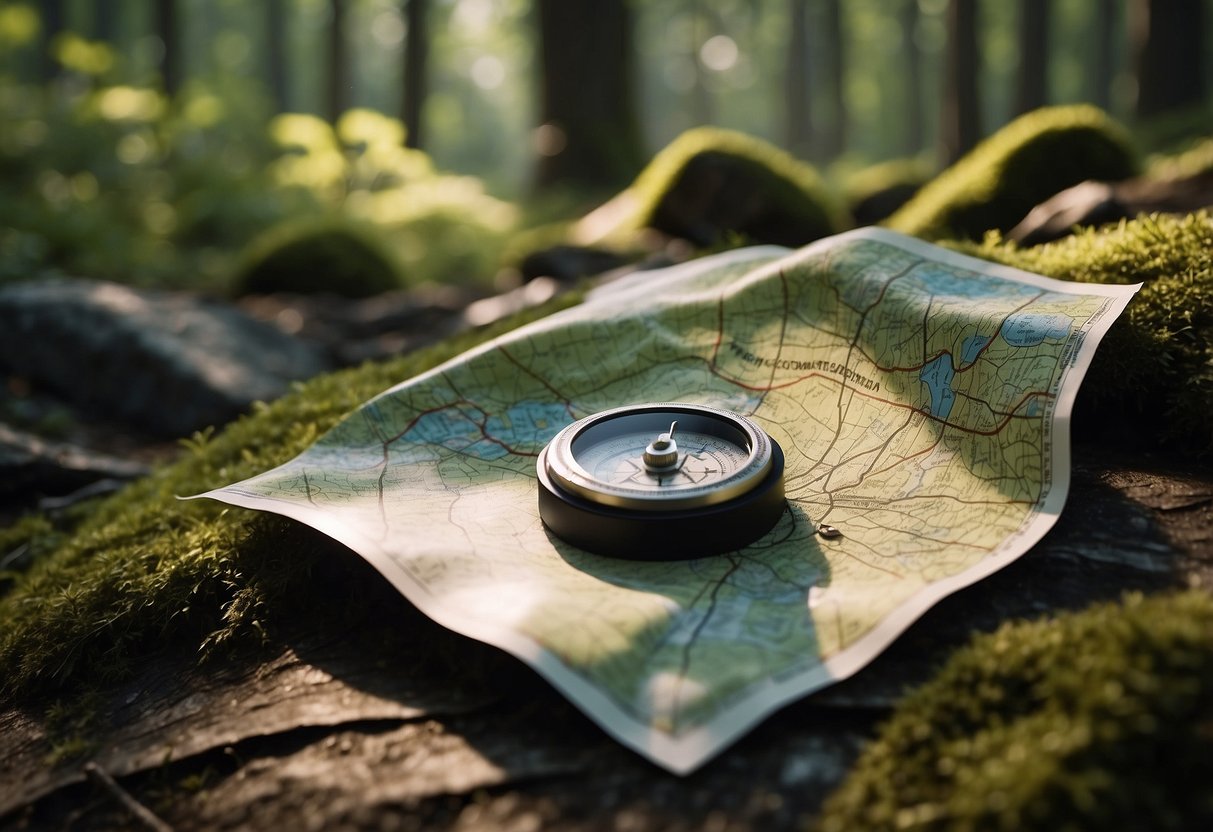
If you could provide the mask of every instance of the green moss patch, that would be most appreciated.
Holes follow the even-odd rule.
[[[1042,622],[1008,624],[957,652],[933,680],[905,699],[824,809],[822,832],[863,829],[1010,830],[1203,829],[1213,824],[1213,792],[1208,787],[1213,769],[1213,598],[1196,591],[1175,596],[1135,597]]]
[[[198,434],[187,442],[182,460],[157,470],[99,505],[71,536],[41,555],[0,601],[0,692],[19,697],[70,685],[78,689],[123,673],[133,657],[164,647],[193,651],[256,643],[274,627],[268,612],[270,599],[297,593],[316,598],[308,577],[319,556],[316,538],[293,533],[294,525],[271,515],[229,508],[208,501],[181,502],[176,499],[248,477],[289,460],[366,399],[497,334],[574,302],[566,295],[544,307],[524,313],[486,331],[467,334],[422,352],[313,379],[288,395],[231,424],[220,435]],[[39,530],[32,519],[12,538],[21,542]]]
[[[353,298],[367,297],[402,287],[402,281],[394,257],[372,228],[341,219],[326,218],[289,222],[270,230],[250,244],[234,281],[234,291],[238,294],[288,292],[304,294],[327,293]]]
[[[1169,180],[1177,180],[1207,174],[1213,172],[1213,137],[1209,137],[1193,143],[1185,150],[1172,154],[1166,154],[1153,157],[1148,162],[1147,173],[1152,179]]]
[[[1145,283],[1106,337],[1083,385],[1075,421],[1122,434],[1127,440],[1147,444],[1160,442],[1197,456],[1213,453],[1213,424],[1207,415],[1213,411],[1213,215],[1202,212],[1184,217],[1144,217],[1097,231],[1089,229],[1046,246],[1020,249],[991,233],[982,244],[963,247],[970,254],[1057,278],[1090,283]]]
[[[988,230],[1006,231],[1019,222],[1036,204],[1083,180],[1118,181],[1138,173],[1139,163],[1126,132],[1097,108],[1085,105],[1046,108],[1023,115],[995,133],[927,185],[887,221],[889,228],[928,239],[957,238],[977,239]]]

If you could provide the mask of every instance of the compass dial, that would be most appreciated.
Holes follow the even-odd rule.
[[[751,420],[732,412],[699,405],[664,403],[619,407],[583,419],[562,430],[542,452],[538,461],[540,512],[546,526],[560,538],[591,551],[647,559],[690,557],[738,548],[765,533],[783,512],[783,455],[777,444]]]
[[[595,479],[617,484],[627,484],[656,491],[670,491],[704,485],[717,480],[745,465],[748,455],[747,449],[710,434],[678,431],[676,436],[678,447],[685,451],[672,471],[651,470],[643,464],[642,451],[653,438],[652,433],[631,433],[601,443],[585,451],[578,459],[581,466]]]

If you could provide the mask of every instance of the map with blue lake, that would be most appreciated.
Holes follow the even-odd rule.
[[[618,740],[672,771],[689,772],[724,749],[776,708],[863,668],[932,604],[1013,561],[1041,538],[1060,513],[1069,483],[1068,414],[1093,350],[1137,287],[1074,285],[998,266],[883,230],[865,228],[793,251],[771,247],[738,250],[624,278],[595,290],[584,303],[496,339],[369,400],[294,460],[243,482],[219,487],[204,496],[295,518],[339,540],[368,561],[417,607],[444,626],[508,651],[526,662]],[[785,511],[770,533],[741,549],[710,557],[676,561],[607,558],[582,551],[549,534],[538,515],[536,459],[552,436],[579,418],[620,405],[662,401],[707,404],[749,416],[779,443],[785,455]],[[836,527],[838,536],[817,534],[821,523]]]

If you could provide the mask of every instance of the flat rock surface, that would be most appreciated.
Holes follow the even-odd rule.
[[[176,438],[233,419],[257,400],[270,401],[288,390],[291,382],[308,378],[332,367],[332,361],[321,349],[293,338],[229,306],[182,293],[144,291],[112,283],[62,278],[47,278],[0,287],[0,371],[56,394],[86,414],[130,423],[154,435]]]
[[[81,766],[91,760],[118,779],[117,788],[179,829],[297,828],[354,829],[799,829],[809,822],[904,690],[927,680],[956,646],[1007,621],[1084,607],[1135,590],[1149,592],[1193,585],[1213,586],[1213,473],[1169,461],[1081,446],[1076,450],[1069,505],[1043,541],[1011,566],[936,605],[874,662],[850,679],[782,709],[710,763],[685,778],[669,774],[618,745],[527,668],[500,652],[451,634],[421,615],[360,559],[333,543],[327,604],[305,620],[287,620],[264,653],[232,660],[220,672],[187,656],[149,656],[144,672],[105,695],[93,750],[55,766],[47,764],[53,742],[35,715],[9,708],[0,717],[0,828],[109,828],[135,825],[112,791],[85,781]],[[316,534],[300,526],[291,534]]]

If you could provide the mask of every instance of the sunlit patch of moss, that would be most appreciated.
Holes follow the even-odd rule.
[[[1147,174],[1151,179],[1176,180],[1213,172],[1213,137],[1208,137],[1193,143],[1184,150],[1177,153],[1154,156],[1148,160]]]
[[[1184,217],[1150,216],[1097,230],[1087,229],[1048,245],[1021,249],[991,233],[982,244],[961,247],[971,254],[1049,276],[1089,283],[1145,283],[1099,349],[1082,389],[1075,421],[1119,431],[1140,441],[1158,439],[1191,454],[1206,455],[1213,451],[1213,342],[1213,214],[1202,212]]]
[[[980,144],[924,187],[886,222],[891,229],[930,239],[953,238],[978,238],[989,229],[1006,231],[1022,220],[1032,207],[1068,187],[1088,179],[1114,181],[1130,177],[1139,171],[1139,161],[1125,130],[1099,110],[1086,104],[1044,108],[1019,117]]]
[[[280,517],[229,508],[207,501],[179,502],[175,495],[193,494],[251,476],[291,459],[364,400],[503,331],[576,302],[576,295],[567,295],[485,330],[454,338],[422,352],[313,379],[278,401],[262,406],[214,436],[202,432],[187,442],[182,459],[136,482],[96,507],[69,538],[35,563],[0,602],[0,690],[16,697],[67,685],[90,685],[122,676],[133,658],[154,649],[221,650],[257,643],[275,627],[267,605],[272,598],[316,597],[308,578],[317,561],[320,543]]]
[[[702,127],[686,131],[655,156],[630,187],[621,203],[628,208],[594,239],[577,242],[627,241],[630,235],[648,226],[678,236],[694,237],[694,233],[668,216],[668,201],[685,186],[686,177],[697,168],[709,168],[721,163],[719,170],[696,174],[709,184],[693,187],[697,194],[702,186],[711,190],[703,204],[690,206],[691,212],[705,221],[705,231],[734,232],[752,241],[798,245],[844,230],[852,223],[839,199],[833,194],[815,169],[767,142],[739,132],[715,128]],[[725,212],[738,222],[717,228],[710,215],[710,202],[726,202]],[[750,183],[742,198],[732,191],[744,186],[741,182],[726,181],[724,170],[734,171]],[[711,246],[716,239],[696,241]]]
[[[1213,770],[1213,599],[1206,592],[1191,592],[1145,599],[1138,596],[1045,621],[1008,624],[959,650],[933,680],[903,700],[825,807],[820,825],[822,832],[849,830],[1012,830],[1201,829],[1213,826],[1213,792],[1207,787]]]

